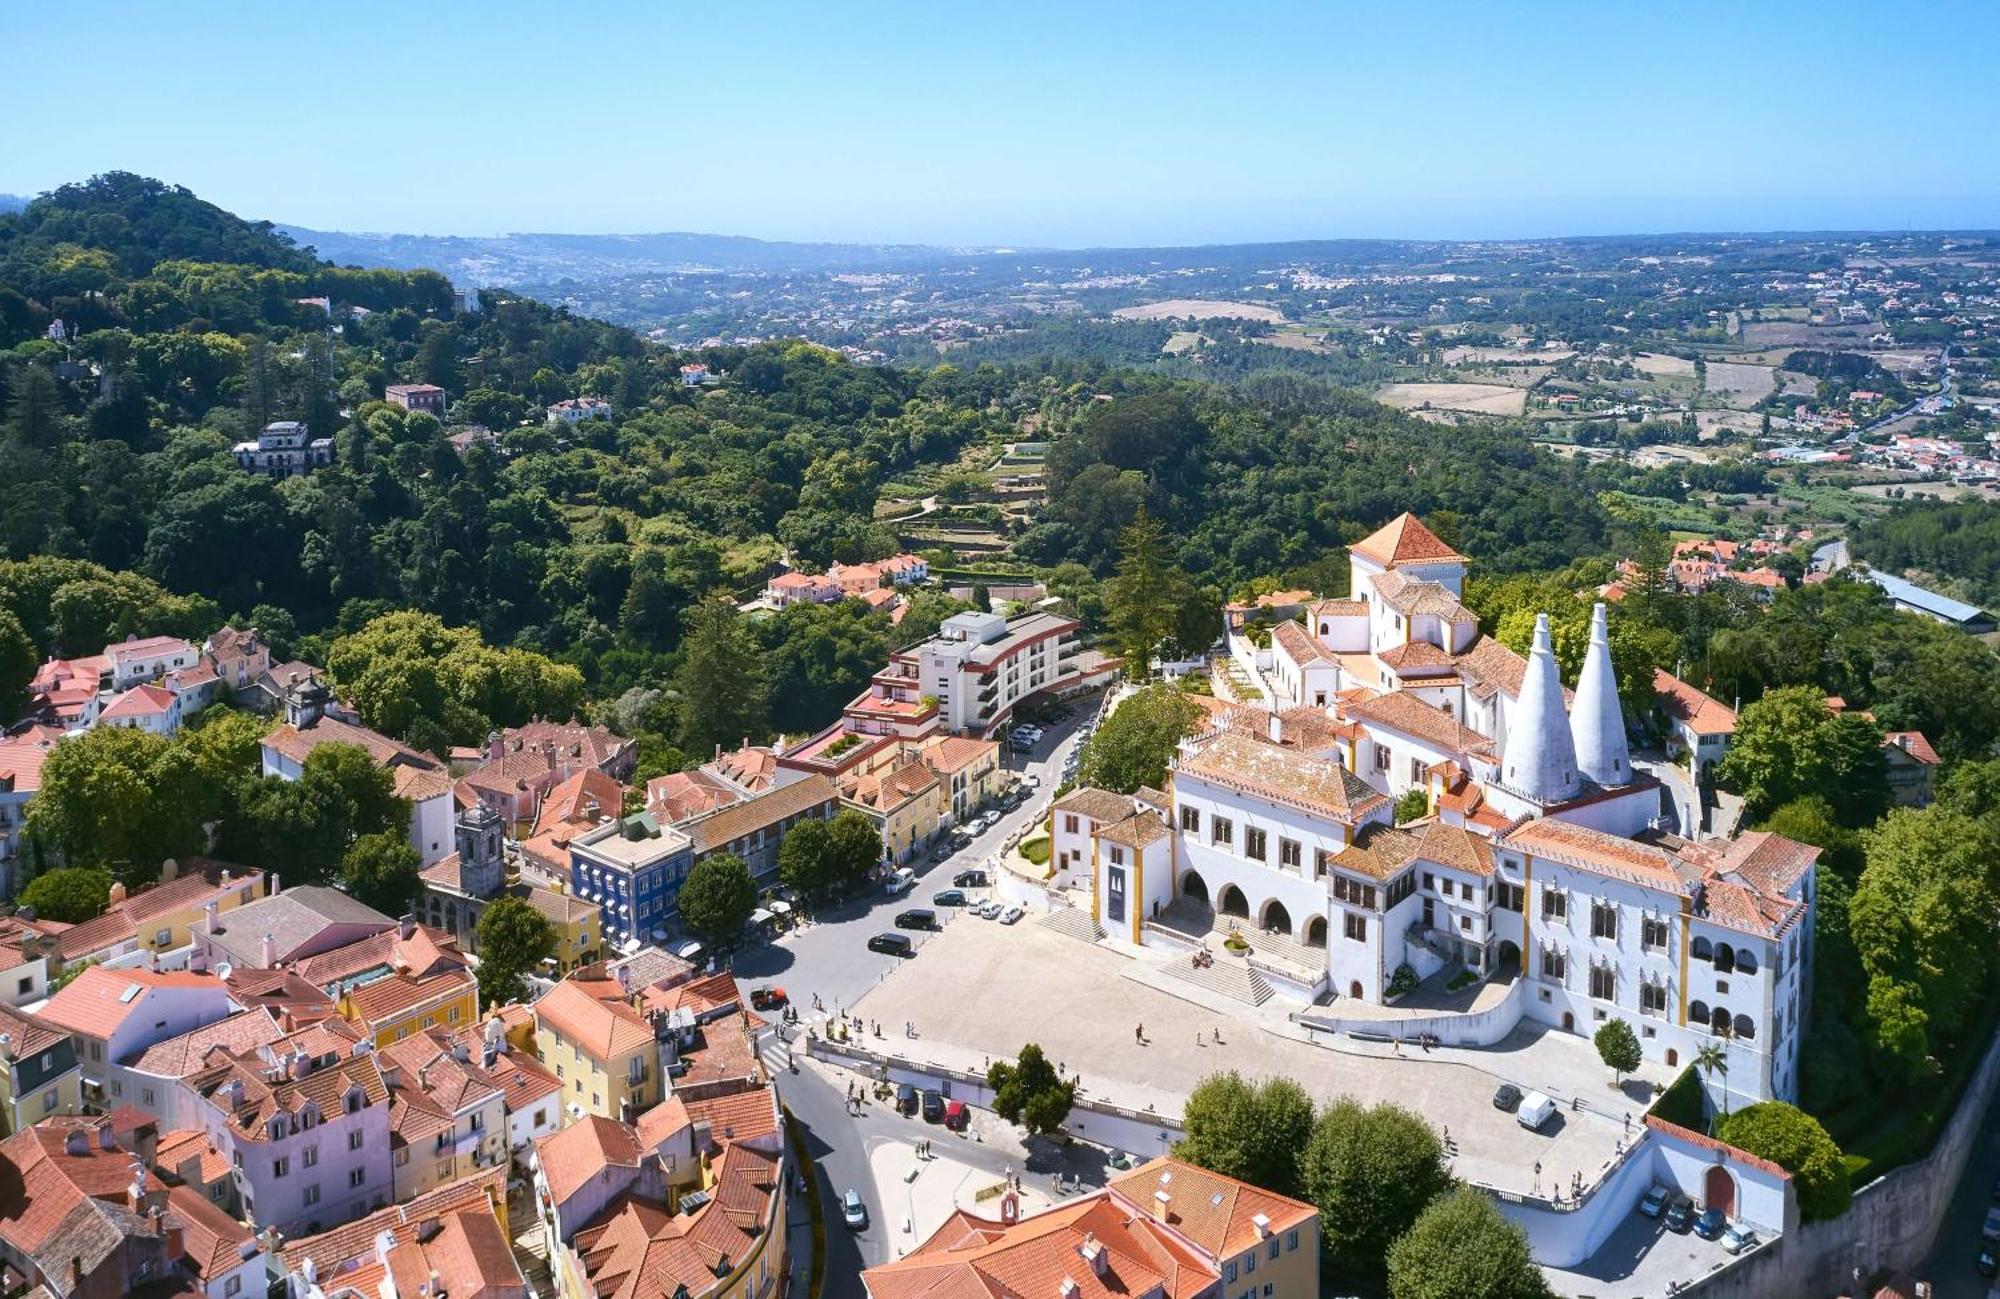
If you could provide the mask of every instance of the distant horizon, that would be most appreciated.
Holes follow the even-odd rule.
[[[1747,231],[1908,232],[2000,229],[2000,176],[1990,124],[2000,118],[1989,54],[2000,45],[2000,6],[1947,0],[1905,14],[1840,0],[1777,0],[1751,7],[1702,0],[1674,11],[1551,0],[1528,11],[1450,0],[1413,8],[1250,0],[1223,13],[1182,3],[1070,5],[1034,0],[971,9],[888,0],[696,15],[634,0],[605,0],[579,15],[520,0],[352,1],[333,24],[316,11],[102,1],[87,25],[52,6],[0,7],[16,97],[55,113],[62,130],[16,133],[0,187],[39,191],[80,177],[78,159],[173,181],[241,215],[323,230],[491,238],[510,232],[732,231],[769,241],[1058,249],[1188,247],[1333,239],[1489,241]]]

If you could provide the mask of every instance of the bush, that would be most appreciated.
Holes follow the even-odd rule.
[[[1414,968],[1406,962],[1397,967],[1386,988],[1385,995],[1391,998],[1401,997],[1415,990],[1420,982]]]
[[[1430,813],[1430,805],[1428,791],[1420,788],[1412,788],[1400,796],[1395,802],[1393,812],[1394,824],[1403,825],[1419,820]]]
[[[1792,1105],[1777,1101],[1757,1103],[1724,1118],[1718,1138],[1726,1143],[1779,1164],[1793,1174],[1802,1221],[1833,1219],[1846,1211],[1851,1198],[1851,1182],[1842,1151],[1818,1121]]]

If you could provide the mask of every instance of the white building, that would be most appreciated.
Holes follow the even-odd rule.
[[[1796,1097],[1799,1020],[1809,969],[1817,850],[1766,833],[1699,843],[1657,830],[1660,786],[1632,769],[1601,604],[1574,696],[1562,688],[1544,616],[1526,658],[1478,634],[1476,618],[1458,603],[1465,563],[1408,515],[1352,548],[1354,587],[1365,598],[1306,606],[1307,623],[1274,628],[1275,676],[1306,692],[1273,710],[1229,708],[1208,732],[1184,742],[1157,801],[1080,790],[1055,805],[1053,854],[1059,879],[1091,878],[1098,922],[1122,938],[1146,943],[1152,919],[1238,932],[1256,948],[1265,978],[1305,1000],[1385,1003],[1419,980],[1462,970],[1519,983],[1477,1030],[1495,1041],[1524,1016],[1587,1037],[1611,1017],[1631,1023],[1647,1059],[1685,1066],[1711,1041],[1724,1044],[1730,1067],[1709,1082],[1719,1102]],[[1392,800],[1412,790],[1426,794],[1429,813],[1411,825],[1392,826]]]
[[[614,409],[609,401],[593,397],[581,397],[563,400],[546,408],[546,423],[551,426],[562,425],[573,425],[582,421],[595,418],[611,418]]]
[[[306,424],[294,421],[278,421],[266,425],[255,440],[238,443],[232,447],[232,453],[241,469],[277,477],[301,475],[330,464],[332,459],[332,439],[327,437],[312,438]]]
[[[944,619],[937,636],[892,657],[890,665],[847,710],[855,729],[874,734],[930,721],[925,701],[934,701],[937,723],[949,731],[988,735],[1006,726],[1016,705],[1033,694],[1057,695],[1082,687],[1086,678],[1076,659],[1078,622],[1054,613],[1036,612],[1009,620],[991,613],[965,612]]]

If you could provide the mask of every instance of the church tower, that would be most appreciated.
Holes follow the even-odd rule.
[[[1601,601],[1593,609],[1589,644],[1570,713],[1570,727],[1578,766],[1584,776],[1600,786],[1611,787],[1628,784],[1632,777],[1626,733],[1609,646],[1606,607]]]
[[[1502,785],[1544,806],[1565,801],[1581,793],[1575,746],[1564,710],[1562,688],[1551,645],[1548,617],[1538,613],[1532,644],[1515,709],[1509,721],[1502,762]]]
[[[491,899],[499,894],[505,881],[502,823],[499,814],[483,802],[476,802],[457,817],[456,833],[461,891],[474,898]]]

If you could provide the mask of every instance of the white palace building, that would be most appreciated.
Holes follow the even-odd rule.
[[[1419,980],[1463,968],[1508,990],[1470,1025],[1429,1019],[1445,1041],[1496,1042],[1525,1017],[1587,1037],[1614,1016],[1634,1026],[1648,1060],[1685,1066],[1707,1042],[1725,1041],[1729,1071],[1710,1084],[1732,1104],[1796,1096],[1800,1019],[1807,1001],[1817,849],[1764,832],[1697,842],[1660,830],[1661,788],[1631,765],[1601,604],[1596,609],[1586,659],[1573,695],[1561,685],[1544,615],[1526,659],[1483,634],[1460,598],[1467,562],[1408,513],[1351,547],[1351,599],[1316,602],[1273,630],[1271,679],[1288,695],[1267,708],[1222,708],[1206,732],[1183,742],[1165,790],[1130,797],[1079,789],[1053,807],[1057,882],[1091,888],[1098,923],[1113,937],[1139,944],[1174,942],[1162,915],[1209,914],[1273,958],[1257,968],[1277,987],[1339,1018],[1344,998],[1381,1007],[1403,966]],[[1429,795],[1429,816],[1398,828],[1393,801],[1413,788]]]

